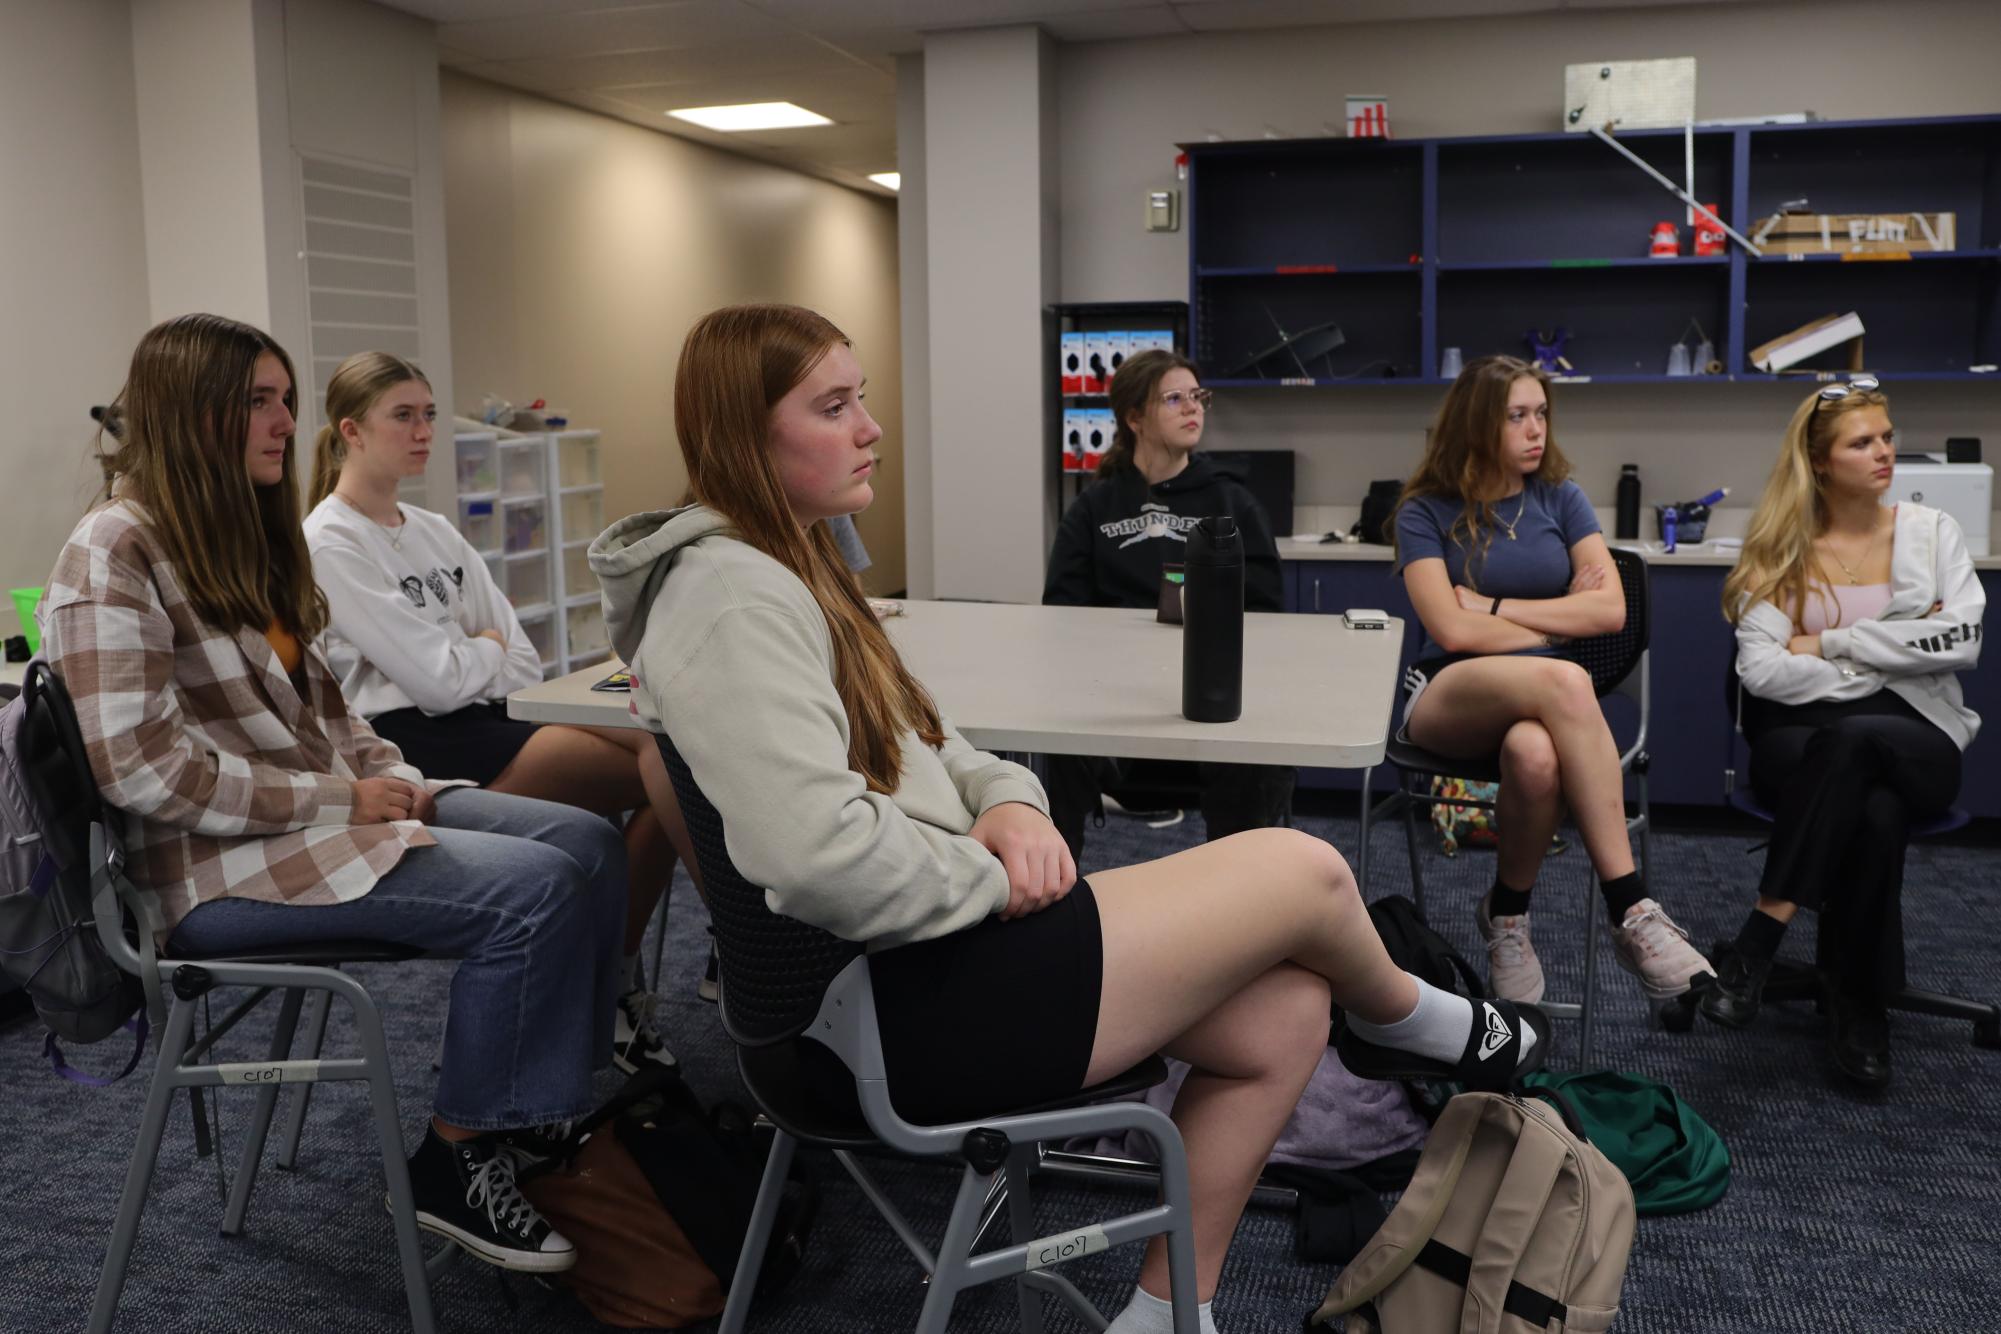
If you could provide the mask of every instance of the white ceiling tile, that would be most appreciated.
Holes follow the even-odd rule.
[[[642,49],[707,47],[716,44],[738,45],[787,37],[792,28],[734,0],[678,0],[662,3],[569,14],[546,14],[442,26],[440,42],[491,60],[574,57]]]
[[[825,49],[808,39],[788,36],[767,43],[733,43],[698,49],[674,48],[555,58],[538,57],[493,62],[518,73],[522,85],[553,92],[579,88],[678,83],[721,78],[754,78],[783,75],[824,66],[829,56]],[[749,96],[730,101],[761,100]]]
[[[1075,43],[1185,34],[1191,30],[1170,4],[1163,1],[1143,8],[1068,12],[1064,15],[1042,19],[1041,26],[1059,41]]]

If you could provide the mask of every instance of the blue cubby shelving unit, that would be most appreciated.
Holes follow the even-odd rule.
[[[1868,370],[1907,379],[2001,379],[1969,368],[2001,362],[2001,115],[1695,130],[1695,192],[1745,234],[1790,199],[1827,213],[1952,211],[1959,249],[1863,263],[1836,256],[1751,256],[1733,243],[1723,257],[1648,258],[1653,223],[1671,219],[1688,239],[1685,207],[1592,135],[1567,133],[1404,140],[1325,139],[1188,145],[1189,315],[1193,353],[1211,386],[1352,388],[1436,383],[1441,348],[1526,355],[1526,329],[1568,327],[1576,378],[1596,383],[1711,383],[1770,379],[1750,366],[1748,350],[1817,316],[1854,309],[1863,316]],[[1232,371],[1280,337],[1333,320],[1347,341],[1299,375],[1233,379]],[[1672,379],[1664,373],[1668,349],[1694,319],[1711,336],[1724,373]],[[1676,181],[1686,173],[1682,130],[1623,132],[1619,141]],[[1838,353],[1810,364],[1837,374]]]

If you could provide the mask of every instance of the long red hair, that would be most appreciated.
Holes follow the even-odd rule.
[[[908,728],[933,748],[944,744],[942,725],[932,697],[902,663],[824,523],[801,527],[785,494],[768,446],[771,412],[837,343],[852,345],[843,332],[819,314],[796,306],[768,304],[727,307],[703,317],[686,336],[676,374],[673,420],[690,481],[690,498],[723,515],[739,538],[778,561],[806,584],[827,620],[835,650],[834,684],[846,710],[850,731],[849,764],[875,792],[894,793],[901,778],[901,733]]]

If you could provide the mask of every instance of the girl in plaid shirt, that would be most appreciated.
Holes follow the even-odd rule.
[[[107,803],[122,812],[131,876],[155,910],[152,925],[168,957],[219,956],[259,947],[337,940],[387,941],[458,959],[432,1121],[410,1165],[419,1223],[494,1264],[541,1273],[570,1267],[576,1252],[519,1194],[514,1171],[543,1132],[591,1109],[591,1070],[609,1061],[626,873],[624,848],[611,824],[573,808],[427,779],[349,709],[315,642],[328,616],[304,541],[293,465],[294,379],[290,358],[263,332],[215,315],[190,315],[157,326],[141,339],[116,407],[122,440],[102,455],[107,495],[76,525],[48,583],[45,651],[73,697],[92,768]]]

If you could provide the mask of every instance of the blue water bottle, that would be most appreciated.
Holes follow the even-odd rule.
[[[1676,551],[1676,535],[1678,520],[1678,508],[1672,504],[1663,508],[1661,512],[1661,526],[1665,552]]]

